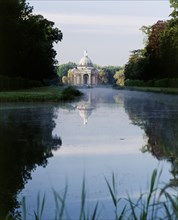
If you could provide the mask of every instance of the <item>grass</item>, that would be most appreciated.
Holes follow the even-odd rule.
[[[128,86],[124,87],[124,89],[131,90],[139,91],[150,92],[161,93],[177,95],[178,93],[178,88],[174,88],[158,87],[143,87],[131,86]]]
[[[175,195],[171,194],[167,191],[167,187],[159,187],[160,183],[159,183],[161,172],[154,170],[150,179],[149,188],[148,192],[140,193],[140,195],[136,201],[131,198],[128,193],[127,198],[120,198],[117,194],[117,189],[116,178],[114,174],[112,174],[112,180],[110,181],[105,178],[106,184],[111,198],[111,202],[114,208],[114,216],[113,220],[155,220],[159,219],[176,220],[178,219],[178,198],[176,188],[175,191]],[[79,212],[78,220],[99,220],[99,212],[101,215],[102,211],[99,202],[96,203],[92,211],[88,211],[86,207],[87,203],[87,196],[85,184],[85,179],[83,179],[81,193],[81,204]],[[61,220],[66,219],[63,214],[67,211],[66,208],[66,201],[68,189],[68,184],[66,184],[65,189],[62,195],[58,194],[54,189],[53,194],[55,202],[54,220]],[[41,198],[39,193],[37,196],[37,207],[34,212],[34,216],[32,219],[38,220],[42,220],[44,210],[48,208],[44,206],[46,198],[45,195]],[[21,203],[22,205],[22,213],[18,220],[27,220],[27,206],[26,201],[24,196]],[[6,220],[14,219],[9,215],[7,215]],[[123,203],[125,200],[125,206],[121,205],[121,201]],[[68,217],[67,219],[72,219],[72,217]]]
[[[50,86],[51,87],[41,87],[23,90],[16,91],[0,92],[0,102],[55,102],[70,101],[76,98],[77,97],[82,95],[82,93],[72,87],[66,87],[68,88],[58,86],[54,87]]]

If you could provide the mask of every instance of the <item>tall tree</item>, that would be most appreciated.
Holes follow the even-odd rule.
[[[18,76],[29,79],[38,80],[42,80],[46,78],[52,78],[56,75],[54,65],[56,61],[55,59],[56,53],[53,47],[53,44],[58,42],[58,41],[62,40],[62,34],[60,30],[54,27],[54,23],[46,19],[40,15],[32,15],[33,8],[27,4],[25,0],[1,0],[0,5],[0,71],[0,75],[6,75],[12,77],[18,77]]]
[[[170,4],[170,7],[174,9],[173,10],[171,14],[169,15],[174,18],[178,18],[178,0],[169,0]]]
[[[138,79],[141,80],[145,80],[150,79],[151,75],[149,74],[147,74],[148,62],[148,57],[145,56],[145,51],[140,49],[132,51],[132,53],[127,64],[126,64],[124,72],[125,76],[126,79],[130,79],[134,80]]]
[[[61,83],[62,81],[63,76],[67,76],[68,74],[68,72],[69,70],[77,67],[76,63],[70,62],[68,62],[68,63],[60,65],[61,66],[57,66],[57,74],[59,75],[60,79]]]
[[[178,72],[177,74],[178,66],[178,24],[178,19],[172,19],[168,21],[165,29],[160,39],[160,51],[161,61],[164,72],[165,77],[172,78],[178,78]]]

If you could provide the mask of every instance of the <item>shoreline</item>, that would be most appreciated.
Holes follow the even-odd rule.
[[[54,86],[50,86],[48,87],[38,87],[30,89],[24,89],[24,90],[0,92],[0,103],[8,103],[13,102],[11,103],[24,102],[56,102],[54,103],[58,102],[62,103],[63,102],[72,101],[76,99],[77,97],[81,97],[83,95],[80,91],[73,87],[66,87]]]
[[[82,96],[83,94],[80,90],[79,92],[80,87],[74,87],[68,86],[70,87],[53,86],[50,86],[46,87],[37,87],[30,89],[19,90],[11,91],[5,91],[0,92],[0,103],[8,103],[13,102],[11,103],[24,102],[40,102],[42,103],[47,102],[51,102],[58,103],[56,102],[64,103],[62,102],[72,101]],[[166,94],[174,95],[178,95],[178,88],[168,88],[162,87],[164,88],[158,87],[130,87],[127,86],[123,87],[113,87],[113,89],[122,90],[136,91],[145,92],[150,92]],[[107,85],[106,88],[108,87]]]
[[[174,88],[158,87],[140,87],[132,86],[134,87],[130,86],[126,86],[124,87],[113,87],[114,89],[123,90],[121,89],[125,90],[134,91],[149,92],[159,93],[166,94],[174,95],[178,95],[178,88]]]

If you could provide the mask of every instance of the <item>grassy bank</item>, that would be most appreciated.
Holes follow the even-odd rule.
[[[178,88],[174,88],[158,87],[146,87],[130,86],[127,86],[123,87],[117,87],[117,89],[124,89],[134,91],[141,91],[148,92],[161,93],[170,94],[177,95],[178,93]]]
[[[1,104],[3,102],[56,102],[69,101],[73,100],[77,97],[82,95],[82,93],[74,88],[72,87],[66,87],[68,88],[62,87],[57,86],[55,87],[50,86],[48,87],[41,87],[23,90],[13,91],[4,92],[0,92],[0,100]]]

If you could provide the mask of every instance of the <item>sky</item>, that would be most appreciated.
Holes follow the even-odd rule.
[[[54,46],[57,53],[56,58],[61,65],[70,61],[72,62],[79,63],[79,61],[83,56],[84,49],[88,51],[88,55],[93,63],[103,66],[112,65],[122,66],[128,62],[129,57],[131,50],[140,49],[144,47],[144,34],[139,29],[144,25],[148,26],[153,24],[160,20],[167,20],[172,10],[170,7],[168,0],[146,0],[148,1],[141,0],[137,1],[133,0],[128,1],[114,0],[116,1],[106,0],[105,1],[99,0],[93,0],[89,1],[85,0],[78,1],[72,0],[73,1],[63,0],[27,0],[34,9],[34,14],[41,14],[47,19],[55,22],[55,26],[61,30],[63,34],[63,40]]]

